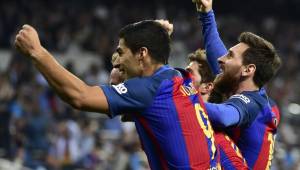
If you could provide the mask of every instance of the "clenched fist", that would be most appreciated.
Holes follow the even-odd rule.
[[[40,43],[39,37],[37,32],[32,26],[28,25],[23,25],[22,29],[20,30],[16,36],[15,42],[15,46],[20,52],[29,57],[34,58],[43,48]]]
[[[168,31],[168,33],[170,37],[173,32],[173,24],[171,23],[167,20],[160,19],[158,20],[154,20],[157,22],[161,24],[164,29],[166,29],[167,33]]]
[[[208,13],[211,9],[212,11],[212,6],[213,0],[192,0],[192,2],[196,4],[197,11],[200,12]]]

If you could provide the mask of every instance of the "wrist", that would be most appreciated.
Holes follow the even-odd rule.
[[[208,11],[210,12],[198,12],[198,16],[200,17],[204,17],[214,15],[214,14],[213,10]]]
[[[212,11],[212,8],[207,8],[206,10],[205,8],[205,13],[210,13],[208,12]]]
[[[31,58],[36,61],[40,60],[44,55],[45,57],[46,52],[47,53],[46,49],[44,49],[41,45],[40,47],[34,50],[30,53]]]

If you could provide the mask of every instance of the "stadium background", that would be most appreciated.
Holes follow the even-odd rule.
[[[0,169],[34,169],[90,169],[117,170],[130,169],[135,170],[148,169],[145,157],[141,151],[133,125],[129,123],[120,123],[118,118],[110,120],[100,114],[80,112],[72,109],[57,98],[47,85],[44,79],[36,71],[28,60],[16,52],[13,46],[14,37],[21,26],[26,23],[31,24],[37,28],[43,45],[53,53],[60,62],[90,85],[98,85],[108,82],[109,72],[111,68],[110,57],[117,44],[118,30],[126,24],[145,19],[169,19],[174,25],[172,52],[170,64],[174,66],[185,66],[187,54],[203,46],[200,24],[197,20],[193,4],[186,0],[155,0],[149,1],[127,0],[89,0],[85,1],[77,0],[67,0],[63,1],[55,0],[1,0],[0,5]],[[278,75],[268,86],[268,90],[271,97],[276,100],[281,109],[282,117],[276,144],[272,169],[300,169],[300,139],[298,131],[300,124],[300,71],[299,67],[300,47],[300,0],[260,0],[244,1],[233,0],[221,1],[215,0],[214,7],[220,34],[228,48],[236,42],[237,36],[243,31],[253,31],[271,41],[278,49],[283,61],[283,65]]]

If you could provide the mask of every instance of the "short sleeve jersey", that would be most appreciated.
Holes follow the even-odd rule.
[[[205,110],[204,105],[197,91],[193,86],[190,74],[181,69],[177,69],[167,66],[163,66],[151,76],[147,77],[141,77],[128,80],[121,84],[113,86],[101,86],[107,99],[112,117],[124,113],[133,115],[136,127],[144,150],[147,156],[151,169],[157,170],[168,169],[205,169],[216,168],[218,164],[217,153],[212,129]]]
[[[229,129],[227,132],[235,142],[241,151],[248,164],[249,168],[254,169],[269,169],[270,167],[273,156],[275,136],[276,135],[278,123],[280,118],[278,109],[274,102],[268,98],[264,89],[259,90],[261,91],[244,92],[240,94],[232,96],[226,103],[232,105],[239,110],[240,116],[239,126]]]

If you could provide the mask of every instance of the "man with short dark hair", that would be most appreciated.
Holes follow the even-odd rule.
[[[43,75],[54,90],[63,100],[77,109],[104,113],[111,117],[121,114],[129,114],[133,115],[135,124],[144,150],[147,156],[151,169],[218,169],[218,156],[214,139],[213,131],[209,121],[201,98],[194,87],[189,73],[184,70],[177,70],[166,65],[169,56],[170,48],[170,39],[166,30],[157,22],[151,20],[147,20],[125,26],[120,33],[119,40],[119,44],[116,51],[118,55],[120,74],[128,79],[123,83],[111,86],[106,85],[100,87],[87,85],[61,66],[48,51],[41,46],[38,35],[34,28],[25,24],[16,37],[15,44],[18,49],[25,55],[31,59],[37,68]]]

